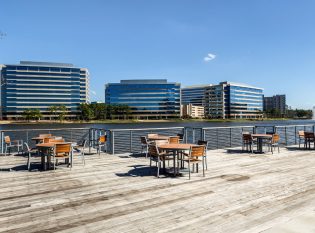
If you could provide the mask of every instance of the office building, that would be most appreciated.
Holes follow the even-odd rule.
[[[233,118],[237,119],[240,118],[261,118],[263,109],[263,89],[255,87],[250,86],[246,84],[241,84],[229,82],[222,82],[217,85],[213,85],[207,88],[205,96],[205,107],[206,117],[211,118],[222,118],[220,119]]]
[[[181,112],[183,118],[204,118],[204,107],[202,106],[198,106],[190,104],[185,104],[187,105],[181,105],[181,109],[182,113]]]
[[[206,90],[210,85],[195,85],[193,86],[189,86],[181,89],[181,103],[184,105],[193,104],[191,105],[198,106],[204,106],[205,102],[205,94]]]
[[[11,64],[2,65],[1,72],[1,103],[2,117],[5,119],[17,119],[22,117],[24,111],[30,109],[39,109],[43,115],[44,118],[50,118],[50,113],[48,109],[51,105],[56,106],[64,105],[67,109],[67,117],[73,118],[77,116],[79,103],[85,103],[89,101],[88,89],[89,81],[89,71],[85,68],[78,68],[71,64],[39,62],[21,61],[20,64],[10,65]]]
[[[110,104],[115,104],[128,105],[131,111],[131,115],[135,118],[142,119],[156,119],[175,118],[180,117],[180,84],[169,82],[165,79],[138,79],[136,80],[121,80],[120,83],[108,83],[105,87],[105,103]]]
[[[264,111],[266,111],[266,112],[274,110],[275,111],[282,115],[286,114],[287,107],[286,102],[286,95],[275,95],[271,97],[264,97]]]

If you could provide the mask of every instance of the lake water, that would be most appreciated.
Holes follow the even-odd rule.
[[[149,128],[156,128],[179,127],[193,127],[197,128],[202,127],[217,127],[240,126],[248,126],[263,125],[267,126],[280,125],[296,125],[315,124],[315,120],[287,120],[285,121],[259,121],[237,122],[153,122],[133,123],[97,124],[84,124],[80,123],[66,124],[55,123],[41,124],[8,124],[0,125],[0,130],[30,129],[39,129],[62,128],[91,128],[116,129],[126,129]]]

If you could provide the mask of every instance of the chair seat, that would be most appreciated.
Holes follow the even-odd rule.
[[[187,159],[183,159],[183,161],[193,163],[198,163],[203,161],[197,158],[189,158]]]

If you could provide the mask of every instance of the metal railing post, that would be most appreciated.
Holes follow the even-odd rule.
[[[1,130],[1,154],[3,154],[4,150],[4,136],[3,138],[4,134]]]
[[[295,125],[295,146],[297,143],[297,127]]]
[[[286,146],[288,146],[287,132],[287,127],[285,125],[285,136]]]
[[[218,129],[216,129],[216,133],[217,139],[216,137],[217,140],[217,144],[216,142],[217,146],[217,149],[219,149],[219,140]]]
[[[230,128],[230,147],[232,147],[232,128]]]
[[[130,130],[130,153],[132,153],[132,130]]]
[[[193,128],[193,134],[192,143],[195,143],[195,128]]]
[[[115,143],[114,136],[114,131],[111,131],[111,137],[112,135],[111,140],[111,142],[112,146],[111,144],[112,149],[112,153],[114,156],[115,152],[115,148],[114,141]]]

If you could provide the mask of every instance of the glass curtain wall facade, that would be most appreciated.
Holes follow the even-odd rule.
[[[66,116],[69,117],[77,117],[78,109],[79,104],[87,102],[89,98],[88,93],[88,82],[89,74],[87,69],[74,67],[72,64],[57,63],[35,62],[21,61],[20,64],[14,65],[3,65],[1,75],[1,100],[2,114],[3,118],[8,119],[20,118],[25,110],[30,109],[39,109],[43,115],[44,118],[49,118],[50,114],[48,108],[51,106],[58,106],[62,105],[66,106],[68,112]]]
[[[206,107],[206,112],[209,118],[214,118],[254,118],[261,118],[263,115],[263,89],[242,84],[233,83],[227,82],[223,82],[218,85],[208,88],[206,95],[207,102]]]
[[[211,85],[204,85],[200,86],[192,86],[186,87],[181,89],[181,103],[182,105],[186,105],[191,104],[195,106],[204,106],[205,102],[205,95],[206,89]]]
[[[136,118],[143,119],[155,119],[176,118],[180,116],[180,83],[171,83],[164,79],[152,79],[148,80],[123,80],[119,83],[110,83],[105,86],[105,103],[116,105],[128,105],[131,110],[131,115]]]

